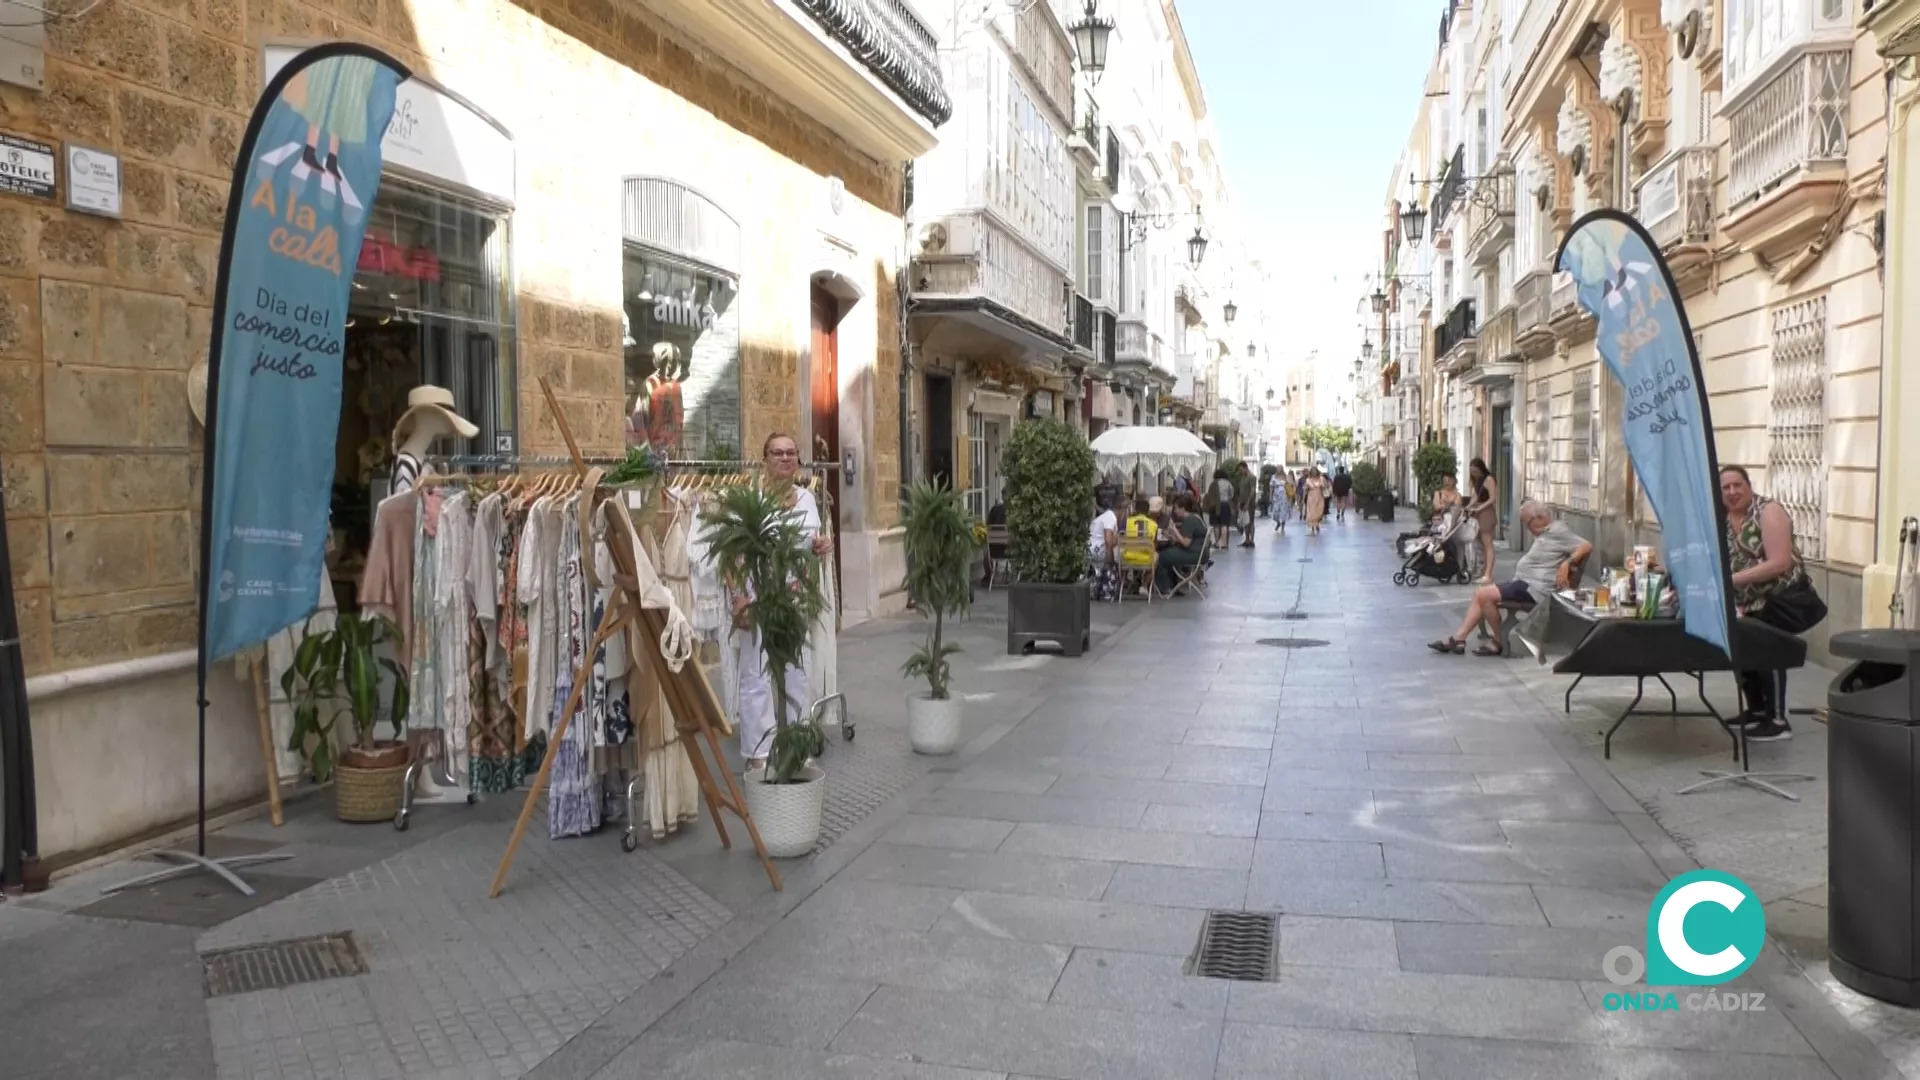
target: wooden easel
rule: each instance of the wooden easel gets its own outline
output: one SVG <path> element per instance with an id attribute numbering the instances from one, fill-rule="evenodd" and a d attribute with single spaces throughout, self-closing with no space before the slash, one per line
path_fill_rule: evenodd
<path id="1" fill-rule="evenodd" d="M 696 659 L 674 672 L 657 647 L 666 622 L 661 611 L 644 607 L 639 598 L 638 555 L 631 547 L 631 535 L 617 528 L 606 537 L 615 570 L 612 595 L 572 682 L 568 698 L 491 884 L 488 898 L 498 898 L 542 792 L 548 783 L 556 755 L 592 672 L 593 658 L 609 639 L 623 630 L 643 636 L 644 646 L 637 649 L 662 687 L 679 733 L 696 737 L 686 740 L 687 752 L 724 849 L 732 846 L 720 811 L 730 811 L 740 818 L 776 892 L 784 887 L 747 808 L 739 785 L 726 764 L 720 739 L 732 730 Z M 588 468 L 546 378 L 539 383 L 578 473 L 584 478 Z M 593 511 L 596 492 L 587 491 L 583 513 Z M 617 513 L 627 514 L 625 504 L 615 501 Z M 726 782 L 724 793 L 714 779 L 716 774 Z"/>

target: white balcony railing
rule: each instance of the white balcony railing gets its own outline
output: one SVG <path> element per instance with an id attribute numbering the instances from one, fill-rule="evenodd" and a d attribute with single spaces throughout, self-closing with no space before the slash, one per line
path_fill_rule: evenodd
<path id="1" fill-rule="evenodd" d="M 1041 326 L 1064 333 L 1069 320 L 1062 300 L 1067 282 L 1059 270 L 1020 241 L 992 217 L 980 212 L 949 215 L 943 219 L 947 229 L 949 254 L 922 256 L 915 278 L 926 283 L 919 291 L 927 295 L 977 297 L 995 302 Z"/>
<path id="2" fill-rule="evenodd" d="M 1636 190 L 1636 215 L 1662 249 L 1676 245 L 1704 243 L 1711 241 L 1713 225 L 1712 190 L 1716 153 L 1713 147 L 1686 147 L 1670 155 L 1642 178 Z"/>
<path id="3" fill-rule="evenodd" d="M 1793 61 L 1729 115 L 1729 155 L 1728 210 L 1732 210 L 1789 180 L 1802 170 L 1825 164 L 1844 164 L 1848 145 L 1848 98 L 1850 87 L 1850 47 L 1832 51 L 1810 52 Z"/>

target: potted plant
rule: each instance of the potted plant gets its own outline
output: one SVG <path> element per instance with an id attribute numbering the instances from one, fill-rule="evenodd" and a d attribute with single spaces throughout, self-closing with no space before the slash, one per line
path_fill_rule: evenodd
<path id="1" fill-rule="evenodd" d="M 811 761 L 825 750 L 825 737 L 816 717 L 804 714 L 808 703 L 789 699 L 786 673 L 803 667 L 809 632 L 827 608 L 821 584 L 822 561 L 812 550 L 805 526 L 776 495 L 756 483 L 722 489 L 713 508 L 703 518 L 705 529 L 702 536 L 732 588 L 745 590 L 754 599 L 746 611 L 762 651 L 776 709 L 765 769 L 749 770 L 743 785 L 744 798 L 770 856 L 791 857 L 809 854 L 818 844 L 824 800 L 824 773 Z"/>
<path id="2" fill-rule="evenodd" d="M 1058 644 L 1068 656 L 1079 656 L 1090 646 L 1090 598 L 1086 572 L 1088 565 L 1088 527 L 1092 516 L 1095 457 L 1085 440 L 1065 422 L 1033 419 L 1016 427 L 1001 454 L 1010 551 L 1018 581 L 1008 589 L 1008 653 L 1018 653 L 1041 642 Z"/>
<path id="3" fill-rule="evenodd" d="M 1430 520 L 1433 497 L 1440 490 L 1442 477 L 1451 474 L 1457 475 L 1457 457 L 1453 449 L 1444 442 L 1434 441 L 1422 445 L 1414 454 L 1412 467 L 1418 487 L 1417 504 L 1420 508 L 1422 522 Z"/>
<path id="4" fill-rule="evenodd" d="M 401 739 L 410 702 L 408 675 L 394 659 L 380 655 L 383 646 L 401 641 L 397 626 L 385 617 L 342 614 L 330 631 L 309 631 L 296 650 L 291 667 L 282 675 L 281 686 L 293 708 L 293 729 L 288 749 L 308 754 L 315 782 L 333 780 L 337 817 L 348 822 L 393 821 L 400 808 L 409 753 Z M 393 677 L 387 716 L 394 740 L 375 740 L 374 731 L 381 718 L 381 671 Z M 353 724 L 352 744 L 336 753 L 335 724 L 344 712 Z"/>
<path id="5" fill-rule="evenodd" d="M 946 485 L 915 483 L 909 491 L 904 527 L 908 590 L 922 614 L 933 621 L 927 641 L 903 665 L 903 675 L 927 679 L 927 694 L 909 693 L 907 700 L 910 742 L 915 752 L 932 755 L 950 754 L 959 747 L 963 732 L 965 701 L 951 694 L 949 657 L 961 651 L 961 647 L 944 639 L 944 619 L 965 614 L 970 606 L 972 590 L 970 569 L 976 534 L 962 495 Z"/>
<path id="6" fill-rule="evenodd" d="M 1369 462 L 1359 462 L 1352 467 L 1351 476 L 1356 503 L 1364 516 L 1371 515 L 1384 522 L 1392 522 L 1394 508 L 1392 496 L 1378 467 Z"/>

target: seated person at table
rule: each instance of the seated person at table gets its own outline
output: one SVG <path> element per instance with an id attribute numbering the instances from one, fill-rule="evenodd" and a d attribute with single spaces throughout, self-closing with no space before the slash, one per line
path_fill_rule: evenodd
<path id="1" fill-rule="evenodd" d="M 1578 580 L 1578 568 L 1590 554 L 1593 547 L 1562 522 L 1555 521 L 1542 503 L 1528 499 L 1519 509 L 1520 521 L 1534 540 L 1515 568 L 1515 579 L 1498 585 L 1487 585 L 1477 588 L 1470 608 L 1455 635 L 1429 644 L 1438 653 L 1464 653 L 1467 636 L 1484 622 L 1493 640 L 1475 649 L 1476 656 L 1502 656 L 1499 606 L 1503 603 L 1531 605 L 1546 599 L 1554 590 L 1568 588 Z"/>
<path id="2" fill-rule="evenodd" d="M 1153 544 L 1158 537 L 1158 525 L 1149 513 L 1150 503 L 1148 499 L 1138 498 L 1133 502 L 1133 512 L 1127 519 L 1121 534 L 1123 541 L 1147 541 L 1149 546 L 1144 549 L 1129 548 L 1120 552 L 1120 562 L 1123 567 L 1131 569 L 1143 569 L 1153 566 L 1155 559 Z"/>
<path id="3" fill-rule="evenodd" d="M 1174 507 L 1174 526 L 1169 532 L 1170 545 L 1160 553 L 1157 571 L 1158 585 L 1162 592 L 1169 592 L 1174 588 L 1178 576 L 1190 568 L 1204 563 L 1208 552 L 1208 525 L 1198 511 L 1195 498 L 1191 495 L 1183 495 L 1176 499 Z"/>

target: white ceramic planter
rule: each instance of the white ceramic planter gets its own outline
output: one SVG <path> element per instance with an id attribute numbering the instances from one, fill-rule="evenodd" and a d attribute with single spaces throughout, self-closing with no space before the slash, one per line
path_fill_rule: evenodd
<path id="1" fill-rule="evenodd" d="M 825 788 L 824 772 L 815 766 L 806 766 L 800 775 L 804 782 L 775 784 L 765 782 L 763 769 L 749 770 L 742 783 L 744 800 L 770 857 L 786 858 L 805 856 L 813 851 L 820 837 Z"/>
<path id="2" fill-rule="evenodd" d="M 926 755 L 945 755 L 953 753 L 960 746 L 964 730 L 965 700 L 956 695 L 944 700 L 935 700 L 924 694 L 911 694 L 907 699 L 910 743 L 914 752 Z"/>

